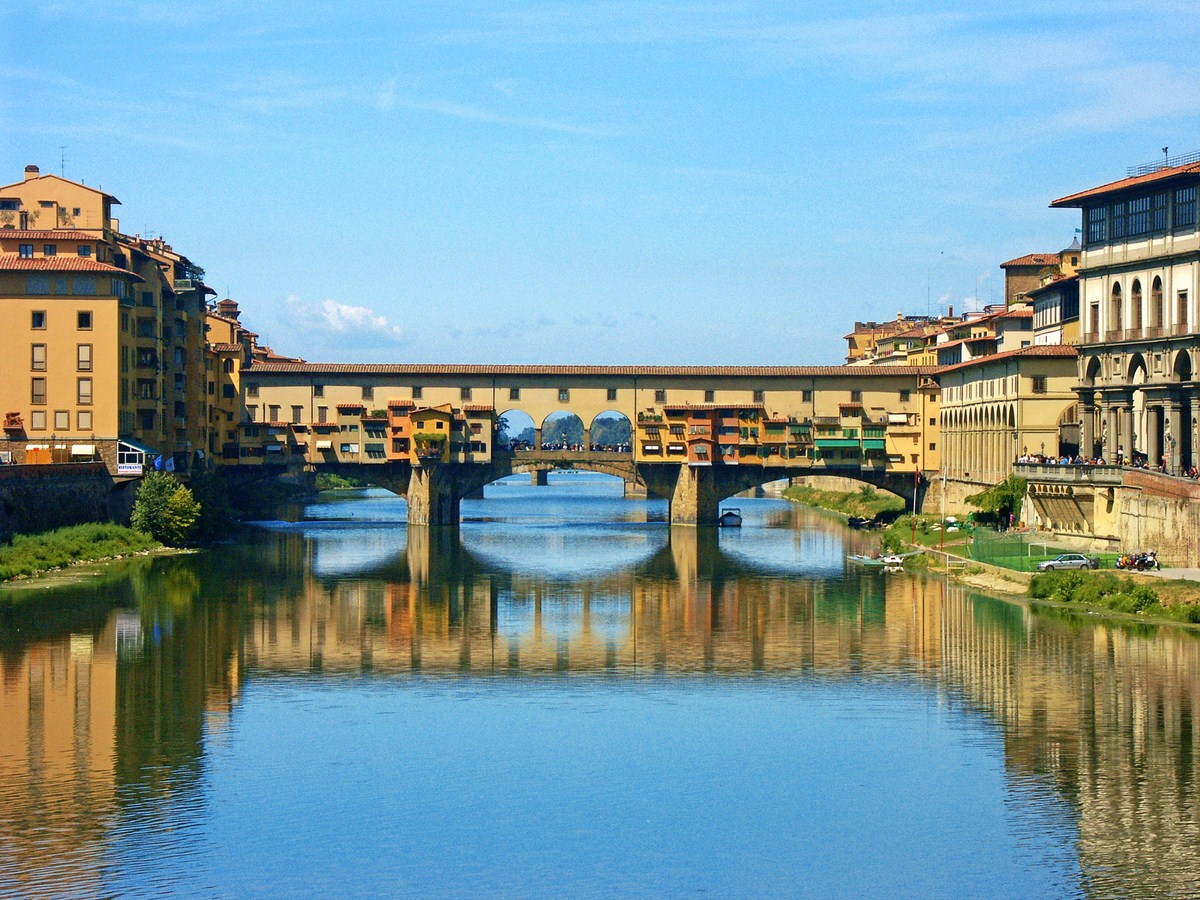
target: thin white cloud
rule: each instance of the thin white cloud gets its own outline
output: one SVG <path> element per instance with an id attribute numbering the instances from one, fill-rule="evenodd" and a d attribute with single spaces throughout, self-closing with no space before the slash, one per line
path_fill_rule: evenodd
<path id="1" fill-rule="evenodd" d="M 296 295 L 290 295 L 286 301 L 289 313 L 302 325 L 322 327 L 343 335 L 354 333 L 369 334 L 395 341 L 401 340 L 403 333 L 402 328 L 369 307 L 345 303 L 331 299 L 326 299 L 315 305 L 303 300 Z"/>

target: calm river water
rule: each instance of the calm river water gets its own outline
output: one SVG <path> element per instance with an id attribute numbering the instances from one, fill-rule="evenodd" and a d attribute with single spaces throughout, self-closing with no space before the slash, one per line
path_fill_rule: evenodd
<path id="1" fill-rule="evenodd" d="M 828 517 L 774 500 L 742 500 L 742 530 L 670 529 L 664 503 L 622 499 L 619 480 L 555 472 L 548 488 L 512 478 L 465 505 L 461 530 L 406 529 L 403 500 L 376 491 L 323 498 L 286 522 L 265 523 L 249 543 L 202 555 L 120 563 L 81 587 L 34 591 L 18 613 L 0 617 L 0 896 L 52 896 L 775 897 L 794 896 L 1195 896 L 1200 889 L 1195 706 L 1200 697 L 1200 642 L 1194 634 L 1028 610 L 934 580 L 849 568 L 844 556 L 872 545 Z"/>

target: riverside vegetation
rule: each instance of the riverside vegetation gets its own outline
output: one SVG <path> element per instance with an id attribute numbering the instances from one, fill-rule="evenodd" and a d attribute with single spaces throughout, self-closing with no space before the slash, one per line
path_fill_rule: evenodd
<path id="1" fill-rule="evenodd" d="M 802 484 L 788 487 L 783 492 L 784 497 L 798 503 L 823 509 L 844 515 L 871 519 L 883 513 L 900 511 L 904 509 L 905 503 L 901 498 L 894 495 L 880 492 L 870 485 L 863 485 L 852 491 L 837 491 L 817 488 L 810 485 Z"/>

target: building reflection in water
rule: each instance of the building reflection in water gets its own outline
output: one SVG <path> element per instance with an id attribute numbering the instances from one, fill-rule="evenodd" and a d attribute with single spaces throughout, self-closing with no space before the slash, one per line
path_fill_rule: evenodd
<path id="1" fill-rule="evenodd" d="M 235 709 L 244 681 L 279 673 L 312 678 L 334 673 L 439 677 L 767 677 L 908 679 L 935 689 L 965 714 L 986 716 L 1000 727 L 1011 784 L 1050 787 L 1071 806 L 1078 823 L 1080 861 L 1089 892 L 1106 895 L 1134 882 L 1149 894 L 1200 884 L 1193 712 L 1200 687 L 1200 640 L 1181 630 L 1106 625 L 1003 603 L 940 582 L 854 571 L 832 578 L 763 570 L 752 553 L 727 552 L 713 529 L 673 529 L 641 548 L 634 563 L 572 579 L 502 569 L 490 553 L 481 559 L 453 530 L 412 529 L 401 552 L 357 559 L 353 578 L 313 565 L 319 544 L 301 530 L 272 535 L 259 545 L 204 558 L 160 560 L 134 568 L 53 633 L 28 635 L 30 624 L 15 612 L 0 624 L 0 877 L 65 879 L 81 892 L 102 892 L 98 875 L 112 837 L 134 819 L 152 817 L 157 827 L 187 827 L 201 784 L 205 748 Z M 799 556 L 820 558 L 825 551 L 810 545 Z"/>

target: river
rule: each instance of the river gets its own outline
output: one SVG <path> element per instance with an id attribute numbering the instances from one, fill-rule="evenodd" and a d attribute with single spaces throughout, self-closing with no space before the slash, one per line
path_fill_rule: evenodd
<path id="1" fill-rule="evenodd" d="M 1200 640 L 1192 633 L 1030 609 L 934 579 L 853 568 L 844 558 L 874 544 L 826 515 L 772 499 L 740 500 L 742 529 L 670 528 L 663 502 L 623 499 L 618 479 L 554 472 L 546 488 L 509 478 L 464 504 L 461 530 L 406 528 L 403 501 L 379 490 L 330 495 L 254 530 L 249 541 L 197 555 L 117 562 L 81 586 L 25 589 L 19 605 L 0 617 L 0 896 L 410 896 L 414 897 L 1195 896 L 1200 879 L 1194 706 L 1200 691 Z"/>

